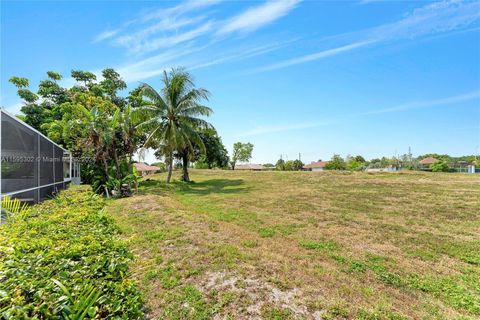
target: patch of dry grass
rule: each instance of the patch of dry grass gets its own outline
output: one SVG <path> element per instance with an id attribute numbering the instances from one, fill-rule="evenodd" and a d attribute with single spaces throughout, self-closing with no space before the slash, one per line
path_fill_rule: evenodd
<path id="1" fill-rule="evenodd" d="M 478 318 L 480 314 L 480 180 L 478 175 L 416 173 L 379 173 L 249 172 L 196 170 L 191 175 L 196 182 L 185 184 L 177 181 L 172 185 L 163 184 L 163 176 L 159 175 L 141 183 L 139 194 L 131 198 L 109 201 L 108 210 L 115 217 L 137 258 L 132 267 L 145 293 L 151 318 L 192 319 L 228 318 L 305 319 L 357 318 L 362 319 L 415 319 Z"/>

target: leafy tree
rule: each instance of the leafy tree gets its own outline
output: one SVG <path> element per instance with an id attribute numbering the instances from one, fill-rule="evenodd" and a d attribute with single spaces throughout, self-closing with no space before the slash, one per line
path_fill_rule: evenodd
<path id="1" fill-rule="evenodd" d="M 353 161 L 354 160 L 357 162 L 361 163 L 365 163 L 367 161 L 360 155 L 356 155 L 358 156 L 353 157 Z"/>
<path id="2" fill-rule="evenodd" d="M 25 115 L 24 120 L 56 142 L 70 150 L 75 157 L 80 157 L 92 160 L 82 164 L 82 178 L 98 192 L 109 191 L 122 191 L 109 189 L 118 187 L 126 183 L 130 185 L 135 176 L 131 161 L 132 156 L 138 148 L 143 136 L 139 134 L 136 129 L 138 123 L 130 107 L 120 108 L 118 101 L 114 101 L 113 90 L 104 90 L 100 83 L 95 82 L 96 76 L 92 73 L 81 71 L 71 71 L 78 81 L 85 81 L 85 87 L 62 88 L 57 81 L 62 79 L 61 74 L 53 71 L 47 71 L 47 78 L 41 81 L 36 95 L 28 89 L 28 79 L 16 77 L 12 77 L 10 81 L 19 88 L 19 96 L 23 98 L 25 103 L 21 110 Z M 110 74 L 119 75 L 111 69 Z M 108 74 L 104 73 L 104 78 L 108 80 Z M 115 80 L 121 81 L 119 77 Z"/>
<path id="3" fill-rule="evenodd" d="M 83 82 L 83 83 L 85 87 L 89 87 L 96 79 L 96 75 L 93 73 L 85 71 L 79 70 L 72 70 L 71 73 L 71 77 L 75 79 L 75 80 L 79 82 Z"/>
<path id="4" fill-rule="evenodd" d="M 358 171 L 363 170 L 366 166 L 366 162 L 364 158 L 362 156 L 358 155 L 354 157 L 348 156 L 346 160 L 346 166 L 348 170 L 353 171 Z"/>
<path id="5" fill-rule="evenodd" d="M 269 168 L 275 168 L 275 165 L 271 163 L 265 163 L 267 164 L 263 164 L 264 167 Z"/>
<path id="6" fill-rule="evenodd" d="M 9 80 L 9 82 L 16 86 L 19 89 L 24 88 L 28 88 L 29 86 L 29 80 L 26 78 L 14 76 L 12 76 Z"/>
<path id="7" fill-rule="evenodd" d="M 102 87 L 104 92 L 110 97 L 115 97 L 118 91 L 121 90 L 128 88 L 125 82 L 121 77 L 119 73 L 117 73 L 114 69 L 110 68 L 107 68 L 102 71 L 102 75 L 104 79 L 99 83 Z"/>
<path id="8" fill-rule="evenodd" d="M 346 170 L 347 167 L 345 162 L 343 158 L 339 155 L 338 154 L 334 154 L 330 161 L 326 164 L 325 168 L 328 170 Z"/>
<path id="9" fill-rule="evenodd" d="M 477 157 L 473 155 L 470 156 L 468 156 L 458 157 L 460 158 L 459 161 L 465 161 L 470 164 L 474 163 L 475 161 L 476 163 Z"/>
<path id="10" fill-rule="evenodd" d="M 371 159 L 369 163 L 365 162 L 364 165 L 367 166 L 367 164 L 369 168 L 384 168 L 392 164 L 390 159 L 386 157 L 384 157 L 380 158 L 382 159 L 378 158 Z"/>
<path id="11" fill-rule="evenodd" d="M 417 157 L 417 160 L 421 160 L 428 157 L 432 157 L 446 162 L 448 163 L 457 162 L 463 162 L 472 163 L 476 161 L 477 157 L 478 156 L 472 155 L 468 155 L 456 157 L 451 156 L 447 154 L 439 154 L 434 153 L 430 154 L 427 154 L 421 155 Z"/>
<path id="12" fill-rule="evenodd" d="M 253 147 L 255 147 L 250 143 L 246 143 L 236 142 L 233 147 L 233 151 L 230 164 L 231 164 L 232 168 L 232 170 L 235 170 L 236 163 L 239 161 L 244 162 L 246 162 L 250 160 L 252 156 Z"/>
<path id="13" fill-rule="evenodd" d="M 118 92 L 127 88 L 125 81 L 121 78 L 120 74 L 115 71 L 115 70 L 111 68 L 107 68 L 102 71 L 103 80 L 98 84 L 101 88 L 101 92 L 107 96 L 118 106 L 123 110 L 127 104 L 125 99 L 118 96 Z"/>
<path id="14" fill-rule="evenodd" d="M 133 108 L 135 109 L 140 107 L 145 104 L 148 104 L 143 99 L 141 91 L 142 91 L 141 87 L 138 87 L 130 91 L 126 99 L 128 104 Z"/>
<path id="15" fill-rule="evenodd" d="M 293 160 L 289 160 L 285 162 L 284 169 L 286 171 L 292 171 L 293 169 Z"/>
<path id="16" fill-rule="evenodd" d="M 298 159 L 296 159 L 295 161 L 294 159 L 292 166 L 292 170 L 297 171 L 303 170 L 302 169 L 304 165 L 302 161 Z"/>
<path id="17" fill-rule="evenodd" d="M 347 162 L 347 169 L 351 171 L 360 171 L 363 167 L 363 163 L 357 161 L 353 159 L 348 161 Z"/>
<path id="18" fill-rule="evenodd" d="M 284 170 L 289 171 L 298 171 L 302 169 L 304 164 L 299 160 L 298 159 L 296 160 L 290 160 L 286 162 L 285 161 Z"/>
<path id="19" fill-rule="evenodd" d="M 200 104 L 200 100 L 208 100 L 209 93 L 206 89 L 196 88 L 190 74 L 181 69 L 172 69 L 169 73 L 164 72 L 163 82 L 164 86 L 162 91 L 158 92 L 148 84 L 141 84 L 141 94 L 148 100 L 146 105 L 139 107 L 144 119 L 140 126 L 148 135 L 144 146 L 155 148 L 165 156 L 168 168 L 167 182 L 170 182 L 173 169 L 173 158 L 175 152 L 182 153 L 183 163 L 183 174 L 181 178 L 185 181 L 189 181 L 188 168 L 188 163 L 194 151 L 194 144 L 199 145 L 203 152 L 205 147 L 198 130 L 212 127 L 209 123 L 199 117 L 208 116 L 212 113 L 211 109 Z"/>
<path id="20" fill-rule="evenodd" d="M 229 163 L 226 151 L 216 131 L 207 131 L 212 126 L 198 117 L 210 115 L 211 110 L 198 102 L 209 97 L 205 89 L 196 89 L 189 74 L 181 70 L 173 70 L 164 76 L 165 87 L 160 94 L 148 85 L 143 85 L 130 92 L 126 99 L 118 95 L 127 85 L 115 70 L 109 68 L 102 71 L 102 80 L 98 81 L 94 73 L 74 69 L 70 75 L 81 84 L 70 88 L 62 88 L 58 82 L 63 76 L 55 71 L 47 71 L 47 78 L 40 82 L 37 93 L 30 91 L 28 78 L 12 77 L 9 81 L 17 87 L 19 96 L 23 99 L 25 104 L 22 108 L 26 122 L 72 152 L 75 157 L 82 157 L 92 160 L 82 164 L 82 177 L 87 183 L 91 183 L 95 190 L 124 191 L 115 189 L 136 179 L 132 156 L 140 146 L 152 146 L 165 157 L 170 169 L 168 180 L 170 181 L 174 154 L 181 155 L 184 170 L 183 179 L 188 181 L 188 162 L 202 154 L 210 166 L 225 166 Z M 205 145 L 209 147 L 207 152 Z"/>
<path id="21" fill-rule="evenodd" d="M 217 132 L 214 128 L 208 128 L 200 131 L 199 134 L 203 143 L 205 147 L 205 154 L 201 157 L 201 161 L 205 163 L 209 169 L 216 167 L 220 168 L 224 168 L 228 166 L 229 158 L 228 153 L 219 136 Z"/>
<path id="22" fill-rule="evenodd" d="M 449 166 L 447 165 L 449 164 L 442 160 L 439 160 L 430 166 L 430 168 L 432 171 L 433 172 L 449 172 L 450 170 Z"/>
<path id="23" fill-rule="evenodd" d="M 285 161 L 283 159 L 279 159 L 276 163 L 275 168 L 276 166 L 277 170 L 283 171 L 284 169 L 285 171 Z"/>
<path id="24" fill-rule="evenodd" d="M 23 99 L 24 105 L 21 110 L 24 115 L 23 120 L 28 124 L 37 130 L 41 131 L 40 127 L 45 121 L 48 116 L 43 108 L 36 103 L 38 96 L 34 93 L 28 89 L 29 85 L 29 80 L 26 78 L 13 76 L 8 81 L 17 87 L 17 93 L 20 98 Z"/>
<path id="25" fill-rule="evenodd" d="M 50 79 L 54 81 L 58 81 L 62 79 L 62 75 L 60 73 L 52 71 L 47 71 L 47 75 Z"/>

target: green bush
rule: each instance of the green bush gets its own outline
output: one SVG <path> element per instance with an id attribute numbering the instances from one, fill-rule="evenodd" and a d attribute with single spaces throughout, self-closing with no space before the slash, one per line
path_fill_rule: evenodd
<path id="1" fill-rule="evenodd" d="M 340 155 L 334 154 L 330 161 L 326 164 L 325 168 L 328 170 L 346 170 L 347 168 L 346 162 L 345 161 Z"/>
<path id="2" fill-rule="evenodd" d="M 74 187 L 61 193 L 57 198 L 32 207 L 27 215 L 15 219 L 10 223 L 0 226 L 0 318 L 11 319 L 83 319 L 104 318 L 137 319 L 142 316 L 140 295 L 135 284 L 130 277 L 128 266 L 131 256 L 124 244 L 118 238 L 118 231 L 111 219 L 103 213 L 104 200 L 85 188 Z"/>
<path id="3" fill-rule="evenodd" d="M 301 161 L 297 159 L 298 160 L 293 160 L 287 161 L 285 165 L 286 169 L 285 170 L 297 171 L 302 170 L 302 169 L 304 165 Z"/>
<path id="4" fill-rule="evenodd" d="M 436 162 L 430 166 L 430 168 L 432 171 L 433 172 L 449 172 L 450 170 L 450 169 L 448 165 L 445 161 L 438 161 Z"/>

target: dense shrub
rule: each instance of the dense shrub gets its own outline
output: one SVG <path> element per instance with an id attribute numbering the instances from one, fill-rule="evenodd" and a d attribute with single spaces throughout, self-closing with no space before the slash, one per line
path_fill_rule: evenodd
<path id="1" fill-rule="evenodd" d="M 284 169 L 282 170 L 291 171 L 298 171 L 302 169 L 303 168 L 303 164 L 300 160 L 296 159 L 298 160 L 290 160 L 286 162 L 285 161 Z"/>
<path id="2" fill-rule="evenodd" d="M 430 168 L 432 171 L 433 172 L 449 172 L 450 170 L 450 169 L 448 165 L 445 161 L 438 161 L 436 162 L 430 166 Z"/>
<path id="3" fill-rule="evenodd" d="M 76 187 L 65 191 L 56 198 L 32 207 L 26 217 L 16 218 L 10 223 L 0 226 L 0 318 L 15 319 L 37 318 L 42 319 L 57 319 L 64 318 L 73 319 L 112 318 L 137 319 L 142 316 L 140 295 L 128 272 L 128 266 L 131 256 L 124 245 L 118 238 L 118 232 L 112 220 L 103 213 L 104 200 L 83 188 Z"/>
<path id="4" fill-rule="evenodd" d="M 334 154 L 330 161 L 329 161 L 325 167 L 328 170 L 346 170 L 347 168 L 345 160 L 339 155 L 335 154 Z"/>

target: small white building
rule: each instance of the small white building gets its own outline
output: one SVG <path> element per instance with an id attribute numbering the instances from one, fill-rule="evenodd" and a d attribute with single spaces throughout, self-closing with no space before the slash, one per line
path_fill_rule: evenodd
<path id="1" fill-rule="evenodd" d="M 310 164 L 306 164 L 303 168 L 304 170 L 311 171 L 324 171 L 325 169 L 325 167 L 328 163 L 328 161 L 320 161 L 316 162 L 311 162 Z"/>

